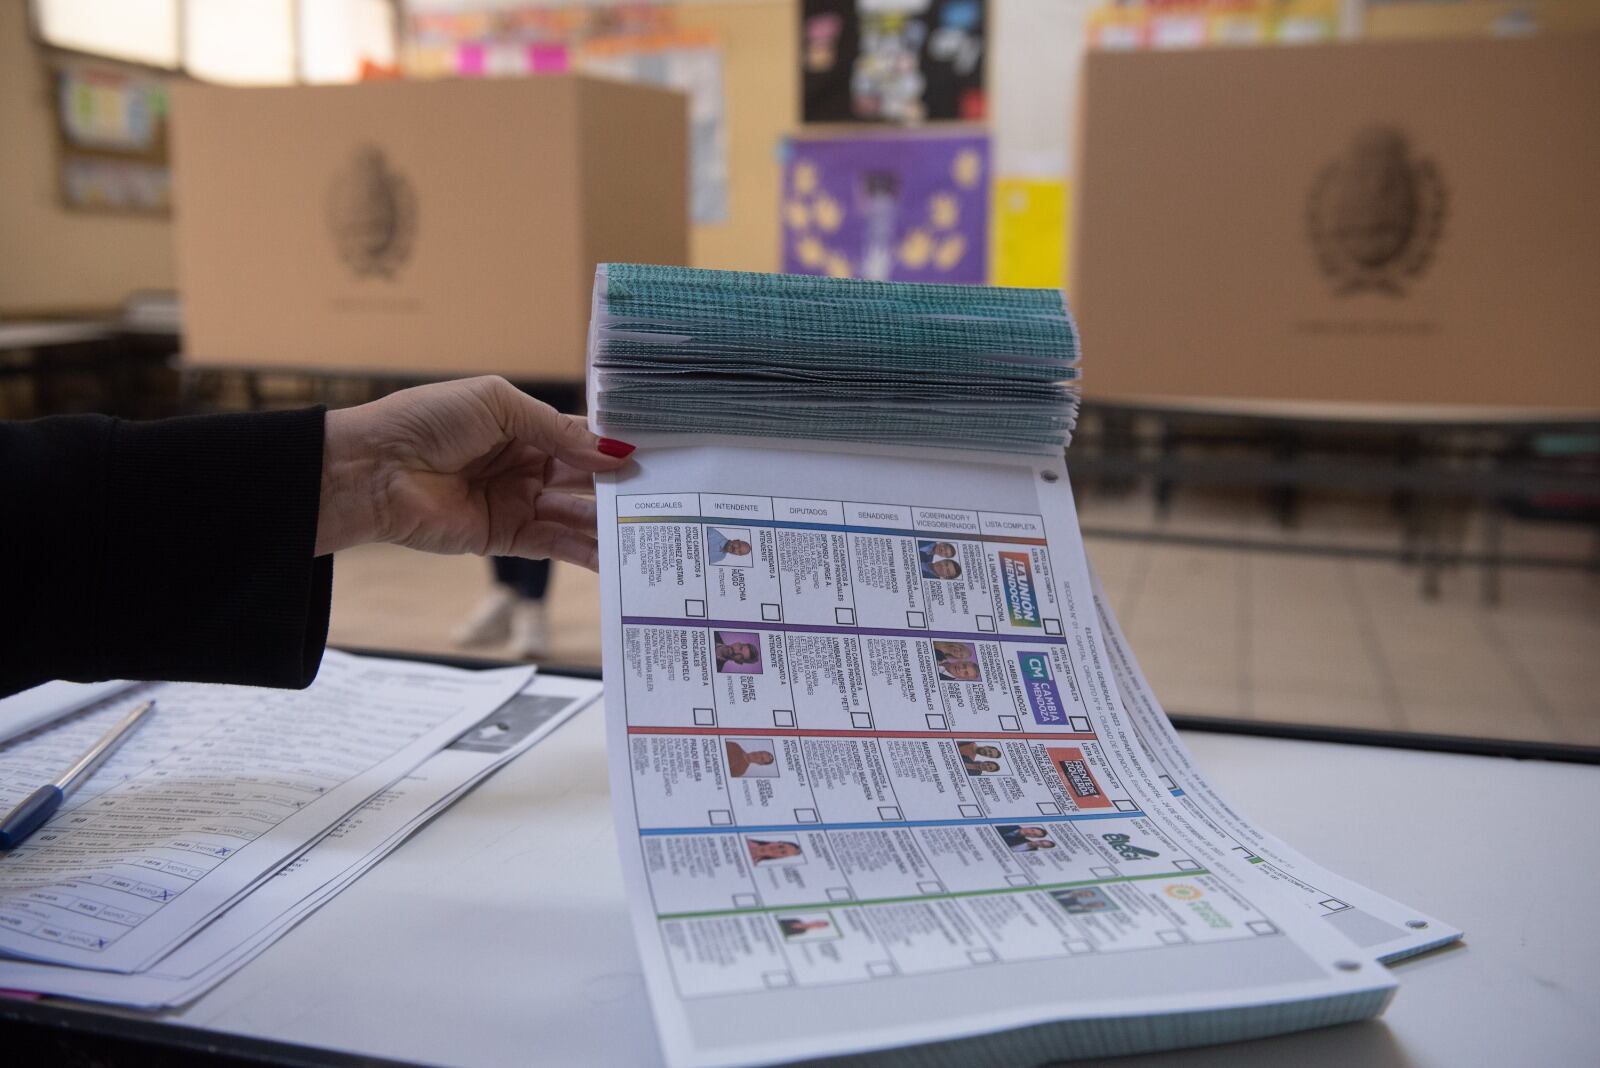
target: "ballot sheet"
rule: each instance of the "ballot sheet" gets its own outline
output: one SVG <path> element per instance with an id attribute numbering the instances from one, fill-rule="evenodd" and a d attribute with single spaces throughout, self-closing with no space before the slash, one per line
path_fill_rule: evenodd
<path id="1" fill-rule="evenodd" d="M 0 805 L 10 805 L 66 768 L 133 704 L 154 696 L 157 707 L 135 733 L 42 829 L 0 860 L 0 951 L 10 956 L 112 972 L 134 972 L 148 967 L 362 805 L 514 696 L 530 678 L 531 668 L 473 672 L 402 661 L 361 658 L 328 651 L 316 681 L 304 692 L 187 684 L 135 688 L 45 732 L 25 737 L 0 751 Z"/>
<path id="2" fill-rule="evenodd" d="M 1462 930 L 1325 868 L 1246 818 L 1210 783 L 1175 730 L 1140 667 L 1097 578 L 1091 573 L 1095 600 L 1112 669 L 1128 723 L 1161 784 L 1191 817 L 1188 830 L 1242 857 L 1260 879 L 1271 880 L 1362 948 L 1375 950 L 1385 964 L 1460 940 Z"/>
<path id="3" fill-rule="evenodd" d="M 668 1062 L 677 1065 L 773 1063 L 943 1041 L 941 1056 L 963 1057 L 978 1043 L 1019 1042 L 1037 1060 L 1218 1040 L 1372 1016 L 1389 998 L 1393 981 L 1366 950 L 1258 871 L 1249 850 L 1200 822 L 1122 702 L 1095 602 L 1061 459 L 754 440 L 641 448 L 626 472 L 598 479 L 608 740 L 618 832 L 638 940 Z"/>
<path id="4" fill-rule="evenodd" d="M 538 743 L 599 697 L 601 684 L 592 680 L 547 675 L 534 678 L 519 694 L 492 711 L 397 782 L 384 789 L 335 825 L 329 833 L 145 972 L 122 974 L 19 961 L 0 961 L 0 987 L 147 1008 L 164 1008 L 192 1001 L 259 954 L 306 916 L 327 902 L 480 781 Z"/>

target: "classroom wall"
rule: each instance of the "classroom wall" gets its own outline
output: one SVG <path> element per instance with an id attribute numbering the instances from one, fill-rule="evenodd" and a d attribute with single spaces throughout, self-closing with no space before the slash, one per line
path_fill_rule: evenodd
<path id="1" fill-rule="evenodd" d="M 56 131 L 52 115 L 53 91 L 44 53 L 31 36 L 25 0 L 0 0 L 0 317 L 114 309 L 132 291 L 143 288 L 172 288 L 175 284 L 171 222 L 164 218 L 70 212 L 61 206 L 56 184 Z"/>
<path id="2" fill-rule="evenodd" d="M 680 23 L 685 29 L 702 28 L 716 32 L 722 47 L 729 160 L 729 218 L 725 223 L 697 225 L 691 228 L 690 257 L 692 265 L 709 268 L 778 271 L 781 258 L 778 207 L 781 183 L 780 146 L 799 124 L 799 80 L 797 69 L 799 17 L 797 0 L 726 0 L 722 2 L 687 2 L 677 6 Z"/>

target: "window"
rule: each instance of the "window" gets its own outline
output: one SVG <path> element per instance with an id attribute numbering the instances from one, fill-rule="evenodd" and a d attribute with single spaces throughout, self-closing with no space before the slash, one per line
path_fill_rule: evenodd
<path id="1" fill-rule="evenodd" d="M 179 0 L 34 0 L 35 21 L 40 37 L 48 43 L 61 48 L 172 69 L 180 65 L 178 22 Z"/>
<path id="2" fill-rule="evenodd" d="M 363 61 L 390 69 L 396 65 L 396 8 L 387 0 L 345 0 L 341 3 L 323 3 L 316 0 L 301 0 L 299 23 L 300 80 L 311 83 L 349 82 L 360 78 Z"/>
<path id="3" fill-rule="evenodd" d="M 184 61 L 189 73 L 203 80 L 240 84 L 289 84 L 297 80 L 294 0 L 183 0 Z"/>
<path id="4" fill-rule="evenodd" d="M 33 0 L 32 7 L 38 35 L 48 45 L 67 50 L 185 72 L 201 79 L 232 84 L 273 84 L 349 82 L 359 79 L 365 62 L 387 67 L 395 64 L 397 20 L 394 0 Z"/>

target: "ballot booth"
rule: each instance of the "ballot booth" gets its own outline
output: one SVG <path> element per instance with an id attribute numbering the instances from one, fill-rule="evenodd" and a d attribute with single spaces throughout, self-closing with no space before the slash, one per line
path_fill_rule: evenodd
<path id="1" fill-rule="evenodd" d="M 1503 519 L 1526 514 L 1591 526 L 1600 516 L 1592 482 L 1600 424 L 1600 366 L 1592 357 L 1600 306 L 1588 296 L 1600 267 L 1600 202 L 1586 192 L 1587 177 L 1600 163 L 1600 125 L 1579 101 L 1600 98 L 1600 34 L 1573 32 L 1526 39 L 1452 38 L 1317 44 L 1303 47 L 1089 52 L 1084 63 L 1072 296 L 1094 364 L 1086 379 L 1086 430 L 1074 452 L 1076 472 L 1116 480 L 1148 476 L 1159 510 L 1187 485 L 1257 487 L 1267 495 L 1281 527 L 1294 525 L 1303 495 L 1327 491 L 1391 495 L 1402 512 L 1404 536 L 1388 555 L 1417 567 L 1424 594 L 1437 595 L 1444 558 L 1470 560 L 1487 603 L 1499 597 Z M 1463 551 L 1443 531 L 1466 525 L 1478 532 Z M 1543 563 L 1582 570 L 1595 565 L 1589 555 Z"/>
<path id="2" fill-rule="evenodd" d="M 173 91 L 174 180 L 184 207 L 175 219 L 185 365 L 197 369 L 349 376 L 457 377 L 477 373 L 569 386 L 581 381 L 594 266 L 611 259 L 675 265 L 686 261 L 688 234 L 687 112 L 682 93 L 571 75 L 533 79 L 382 82 L 343 86 L 242 89 L 182 84 Z"/>

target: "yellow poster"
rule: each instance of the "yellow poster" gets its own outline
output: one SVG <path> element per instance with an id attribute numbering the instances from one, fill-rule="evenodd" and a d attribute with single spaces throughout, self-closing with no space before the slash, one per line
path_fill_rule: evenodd
<path id="1" fill-rule="evenodd" d="M 996 285 L 1050 288 L 1065 288 L 1068 229 L 1068 209 L 1067 182 L 1053 179 L 996 177 L 993 189 L 993 281 Z"/>
<path id="2" fill-rule="evenodd" d="M 1271 42 L 1296 43 L 1337 39 L 1341 34 L 1345 13 L 1344 0 L 1108 0 L 1089 14 L 1088 34 L 1091 47 L 1100 50 L 1172 49 L 1263 44 Z"/>
<path id="3" fill-rule="evenodd" d="M 1441 3 L 1436 0 L 1389 0 L 1383 3 L 1368 3 L 1364 11 L 1363 36 L 1373 39 L 1466 35 L 1520 36 L 1543 31 L 1580 31 L 1600 28 L 1600 5 L 1593 0 L 1454 0 L 1450 3 Z"/>

